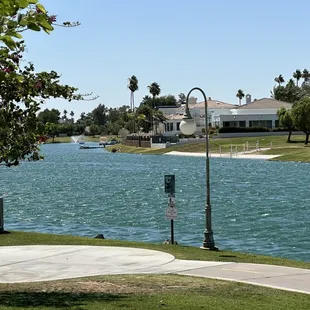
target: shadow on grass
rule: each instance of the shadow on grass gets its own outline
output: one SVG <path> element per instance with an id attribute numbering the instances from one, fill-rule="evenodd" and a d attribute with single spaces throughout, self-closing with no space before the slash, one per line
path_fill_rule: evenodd
<path id="1" fill-rule="evenodd" d="M 287 141 L 288 144 L 305 144 L 305 140 L 300 141 L 302 140 L 290 140 L 292 141 Z"/>
<path id="2" fill-rule="evenodd" d="M 119 301 L 123 300 L 128 296 L 122 295 L 111 294 L 103 293 L 79 293 L 43 292 L 0 292 L 0 306 L 20 307 L 23 309 L 29 308 L 34 309 L 36 308 L 41 309 L 44 307 L 65 308 L 86 305 L 93 302 L 108 302 Z"/>

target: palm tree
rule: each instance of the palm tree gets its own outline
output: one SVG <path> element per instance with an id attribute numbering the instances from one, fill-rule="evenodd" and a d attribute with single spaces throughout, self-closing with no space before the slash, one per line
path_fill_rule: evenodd
<path id="1" fill-rule="evenodd" d="M 159 95 L 161 91 L 159 84 L 155 82 L 154 82 L 148 86 L 149 91 L 150 93 L 153 97 L 153 110 L 155 107 L 155 97 Z"/>
<path id="2" fill-rule="evenodd" d="M 310 78 L 310 74 L 308 70 L 306 69 L 304 69 L 302 73 L 302 78 L 304 79 L 304 83 L 308 82 Z"/>
<path id="3" fill-rule="evenodd" d="M 154 110 L 155 106 L 155 97 L 159 95 L 161 91 L 159 84 L 155 82 L 154 82 L 148 86 L 149 91 L 150 93 L 153 97 L 153 105 L 152 107 Z M 157 125 L 155 129 L 155 134 L 157 134 Z M 153 127 L 153 116 L 152 118 L 152 129 Z"/>
<path id="4" fill-rule="evenodd" d="M 138 85 L 138 81 L 137 77 L 133 75 L 128 80 L 128 86 L 127 86 L 130 91 L 131 91 L 130 96 L 130 107 L 133 112 L 134 110 L 134 92 L 139 89 Z"/>
<path id="5" fill-rule="evenodd" d="M 74 121 L 73 116 L 74 118 L 74 112 L 72 110 L 70 113 L 72 124 Z"/>
<path id="6" fill-rule="evenodd" d="M 237 98 L 238 96 L 239 100 L 239 106 L 241 106 L 241 102 L 245 95 L 243 91 L 244 90 L 239 89 L 236 95 Z"/>
<path id="7" fill-rule="evenodd" d="M 302 73 L 301 70 L 297 69 L 295 70 L 297 71 L 293 72 L 293 76 L 296 80 L 296 85 L 298 86 L 299 81 L 302 77 Z"/>
<path id="8" fill-rule="evenodd" d="M 275 82 L 279 84 L 279 87 L 282 83 L 286 82 L 285 81 L 282 75 L 281 74 L 273 80 L 275 81 Z"/>
<path id="9" fill-rule="evenodd" d="M 64 110 L 63 113 L 64 114 L 63 119 L 66 120 L 67 118 L 67 112 L 68 114 L 67 110 Z"/>

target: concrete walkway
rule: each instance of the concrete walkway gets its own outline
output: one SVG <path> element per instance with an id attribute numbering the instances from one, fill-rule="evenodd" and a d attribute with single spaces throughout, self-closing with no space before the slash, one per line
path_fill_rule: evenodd
<path id="1" fill-rule="evenodd" d="M 172 255 L 162 252 L 135 248 L 95 246 L 45 246 L 12 246 L 0 247 L 0 283 L 35 282 L 100 275 L 127 274 L 177 274 L 235 281 L 310 294 L 310 270 L 267 265 L 240 263 L 176 260 Z"/>
<path id="2" fill-rule="evenodd" d="M 243 152 L 239 152 L 237 153 L 233 152 L 232 154 L 228 153 L 221 153 L 223 154 L 217 153 L 210 153 L 209 156 L 211 158 L 224 158 L 245 159 L 255 159 L 266 160 L 275 158 L 281 156 L 279 155 L 271 155 L 257 154 L 257 153 L 256 149 L 255 151 L 250 151 L 245 153 Z M 206 157 L 206 153 L 204 152 L 184 152 L 172 151 L 164 154 L 163 155 L 185 156 L 198 157 Z M 263 149 L 260 149 L 260 151 L 264 151 L 269 149 L 267 148 Z"/>

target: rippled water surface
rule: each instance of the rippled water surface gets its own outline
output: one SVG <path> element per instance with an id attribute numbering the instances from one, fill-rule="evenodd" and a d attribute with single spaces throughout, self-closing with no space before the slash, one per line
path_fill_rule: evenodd
<path id="1" fill-rule="evenodd" d="M 45 161 L 30 163 L 25 163 L 13 168 L 0 167 L 0 192 L 5 198 L 5 225 L 6 229 L 92 236 L 102 232 L 106 238 L 156 242 L 160 243 L 170 235 L 170 223 L 165 218 L 165 210 L 167 206 L 167 196 L 164 192 L 164 174 L 176 174 L 176 204 L 180 215 L 175 222 L 175 238 L 180 244 L 201 245 L 203 239 L 205 198 L 205 159 L 196 157 L 117 154 L 108 153 L 101 149 L 93 150 L 80 150 L 77 144 L 65 144 L 43 145 L 42 150 L 45 155 Z M 310 208 L 309 185 L 310 165 L 302 163 L 283 163 L 251 160 L 211 158 L 211 186 L 212 218 L 215 242 L 219 248 L 245 252 L 265 254 L 301 260 L 310 261 L 309 237 L 310 233 Z"/>

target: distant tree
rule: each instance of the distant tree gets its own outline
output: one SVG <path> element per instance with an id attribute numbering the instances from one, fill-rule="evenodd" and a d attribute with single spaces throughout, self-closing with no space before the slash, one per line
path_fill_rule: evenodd
<path id="1" fill-rule="evenodd" d="M 153 99 L 149 96 L 145 96 L 142 100 L 141 104 L 139 105 L 147 105 L 151 107 L 153 107 L 153 104 L 155 107 L 164 106 L 175 106 L 178 104 L 176 99 L 173 95 L 170 95 L 166 96 L 162 96 L 155 98 L 155 105 L 154 103 L 154 99 Z"/>
<path id="2" fill-rule="evenodd" d="M 310 99 L 309 97 L 305 97 L 294 104 L 293 109 L 292 107 L 291 113 L 294 125 L 296 128 L 302 131 L 306 134 L 305 144 L 307 145 L 309 141 L 310 129 Z"/>
<path id="3" fill-rule="evenodd" d="M 308 70 L 306 69 L 304 69 L 302 73 L 302 77 L 304 80 L 304 84 L 307 84 L 305 83 L 309 82 L 310 78 L 310 74 Z"/>
<path id="4" fill-rule="evenodd" d="M 157 134 L 157 131 L 159 123 L 163 123 L 168 119 L 163 115 L 162 111 L 157 110 L 153 110 L 153 119 L 155 123 L 155 134 Z"/>
<path id="5" fill-rule="evenodd" d="M 107 120 L 106 114 L 107 110 L 104 104 L 100 104 L 91 112 L 92 118 L 94 123 L 99 126 L 101 125 L 105 125 L 105 124 Z"/>
<path id="6" fill-rule="evenodd" d="M 293 120 L 292 118 L 291 111 L 288 109 L 283 108 L 285 107 L 281 107 L 277 112 L 277 114 L 279 122 L 279 126 L 288 130 L 289 132 L 288 139 L 287 137 L 287 142 L 291 142 L 291 134 L 294 128 Z"/>
<path id="7" fill-rule="evenodd" d="M 285 82 L 285 81 L 282 75 L 281 74 L 277 77 L 275 77 L 274 81 L 279 84 L 280 87 L 281 85 L 281 84 Z"/>
<path id="8" fill-rule="evenodd" d="M 294 103 L 302 98 L 306 95 L 306 85 L 302 85 L 301 87 L 297 86 L 292 79 L 290 79 L 285 86 L 276 86 L 274 87 L 272 92 L 271 93 L 271 97 L 276 100 L 292 103 Z"/>
<path id="9" fill-rule="evenodd" d="M 158 96 L 160 94 L 161 90 L 159 84 L 155 82 L 154 82 L 148 86 L 149 91 L 153 98 L 153 110 L 155 107 L 155 100 L 156 96 Z"/>
<path id="10" fill-rule="evenodd" d="M 239 100 L 239 107 L 241 105 L 242 99 L 243 99 L 245 95 L 243 91 L 244 90 L 239 89 L 236 95 L 237 98 L 238 96 Z"/>
<path id="11" fill-rule="evenodd" d="M 56 124 L 59 122 L 60 116 L 60 111 L 56 109 L 50 109 L 52 110 L 46 109 L 43 111 L 39 112 L 38 117 L 39 121 L 43 123 L 43 125 L 47 124 L 48 123 L 52 123 Z"/>
<path id="12" fill-rule="evenodd" d="M 67 112 L 68 114 L 67 110 L 64 110 L 63 113 L 63 119 L 66 120 L 67 120 Z"/>
<path id="13" fill-rule="evenodd" d="M 71 118 L 71 122 L 74 123 L 74 113 L 72 110 L 70 113 Z"/>
<path id="14" fill-rule="evenodd" d="M 186 95 L 184 93 L 180 93 L 178 96 L 179 100 L 178 98 L 178 103 L 181 104 L 185 104 L 186 102 Z"/>
<path id="15" fill-rule="evenodd" d="M 96 124 L 92 124 L 91 126 L 90 124 L 89 131 L 89 135 L 93 136 L 101 134 L 100 133 L 100 127 Z"/>
<path id="16" fill-rule="evenodd" d="M 296 70 L 293 74 L 293 76 L 296 80 L 296 84 L 298 87 L 299 81 L 302 77 L 302 73 L 300 69 L 296 69 Z"/>
<path id="17" fill-rule="evenodd" d="M 138 90 L 139 89 L 138 84 L 138 80 L 136 76 L 134 75 L 128 79 L 128 86 L 127 86 L 130 91 L 130 107 L 133 112 L 134 112 L 135 107 L 134 106 L 134 92 Z"/>
<path id="18" fill-rule="evenodd" d="M 58 133 L 58 128 L 57 124 L 53 123 L 49 123 L 49 122 L 45 124 L 45 133 L 51 137 L 52 137 L 52 141 L 54 144 L 54 139 L 55 137 Z"/>
<path id="19" fill-rule="evenodd" d="M 150 132 L 151 129 L 153 112 L 154 111 L 151 106 L 145 104 L 141 104 L 137 110 L 137 112 L 138 118 L 137 116 L 138 124 L 139 128 L 143 128 L 143 132 Z"/>

